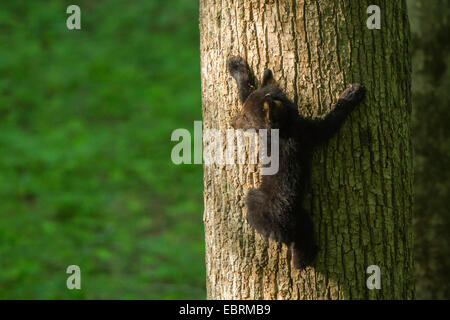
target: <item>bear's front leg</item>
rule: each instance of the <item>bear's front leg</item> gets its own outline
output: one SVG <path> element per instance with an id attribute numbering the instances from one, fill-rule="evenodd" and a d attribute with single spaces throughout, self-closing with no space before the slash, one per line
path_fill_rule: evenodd
<path id="1" fill-rule="evenodd" d="M 243 105 L 247 98 L 251 93 L 254 89 L 254 85 L 252 81 L 252 78 L 249 67 L 246 61 L 242 57 L 236 56 L 229 59 L 227 64 L 228 70 L 231 76 L 235 79 L 237 83 L 240 100 Z"/>
<path id="2" fill-rule="evenodd" d="M 348 116 L 354 109 L 358 105 L 364 100 L 366 91 L 365 87 L 359 84 L 352 84 L 345 89 L 341 94 L 338 99 L 333 110 L 327 114 L 324 118 L 312 119 L 303 119 L 302 122 L 309 132 L 312 139 L 315 144 L 319 144 L 324 142 L 333 137 L 338 131 Z"/>
<path id="3" fill-rule="evenodd" d="M 336 107 L 339 107 L 339 105 L 345 106 L 348 110 L 349 109 L 353 108 L 362 102 L 365 96 L 365 91 L 366 93 L 365 87 L 359 84 L 351 84 L 340 94 Z"/>

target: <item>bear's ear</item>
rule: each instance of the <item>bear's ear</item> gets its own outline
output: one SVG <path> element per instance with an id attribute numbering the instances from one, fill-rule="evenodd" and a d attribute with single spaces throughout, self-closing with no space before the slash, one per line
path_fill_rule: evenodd
<path id="1" fill-rule="evenodd" d="M 276 121 L 279 117 L 282 111 L 283 105 L 281 101 L 273 98 L 270 94 L 267 94 L 264 98 L 263 105 L 263 109 L 266 115 L 266 119 L 270 121 Z"/>
<path id="2" fill-rule="evenodd" d="M 262 83 L 262 87 L 264 87 L 270 85 L 276 85 L 276 81 L 274 80 L 272 71 L 270 69 L 266 69 L 264 72 Z"/>

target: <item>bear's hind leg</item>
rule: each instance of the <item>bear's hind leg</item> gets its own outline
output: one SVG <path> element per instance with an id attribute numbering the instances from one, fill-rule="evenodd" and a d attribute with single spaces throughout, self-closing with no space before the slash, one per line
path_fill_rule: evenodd
<path id="1" fill-rule="evenodd" d="M 247 214 L 247 220 L 250 225 L 259 233 L 268 239 L 271 235 L 272 231 L 272 224 L 270 220 L 270 216 L 267 211 L 269 207 L 267 203 L 267 198 L 265 194 L 259 189 L 251 189 L 248 193 L 246 200 Z"/>
<path id="2" fill-rule="evenodd" d="M 300 270 L 304 269 L 306 266 L 311 265 L 317 255 L 319 249 L 316 243 L 314 235 L 314 229 L 313 224 L 308 212 L 302 208 L 299 214 L 300 218 L 296 230 L 295 241 L 292 242 L 290 246 L 292 252 L 292 256 L 294 267 Z"/>

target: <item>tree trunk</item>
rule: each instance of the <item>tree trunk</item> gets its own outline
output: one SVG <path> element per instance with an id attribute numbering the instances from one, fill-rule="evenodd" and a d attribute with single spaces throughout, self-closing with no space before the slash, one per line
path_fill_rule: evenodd
<path id="1" fill-rule="evenodd" d="M 450 83 L 450 40 L 448 36 L 448 32 L 450 25 L 450 9 L 448 0 L 409 0 L 408 4 L 412 24 L 413 38 L 413 80 L 412 88 L 414 112 L 413 119 L 415 156 L 415 191 L 414 222 L 416 238 L 415 245 L 415 262 L 417 298 L 422 299 L 450 299 L 450 213 L 448 205 L 450 196 L 450 172 L 448 168 L 450 163 L 450 128 L 448 124 L 450 120 L 450 95 L 448 91 Z"/>
<path id="2" fill-rule="evenodd" d="M 260 181 L 258 165 L 204 165 L 204 215 L 206 246 L 207 299 L 409 299 L 414 297 L 412 216 L 412 152 L 410 140 L 410 85 L 409 28 L 405 1 L 381 1 L 381 30 L 368 30 L 367 25 L 367 1 L 309 0 L 280 0 L 212 1 L 200 0 L 201 65 L 202 77 L 203 129 L 218 129 L 223 133 L 240 107 L 236 86 L 226 69 L 226 60 L 233 55 L 239 55 L 247 59 L 259 79 L 265 68 L 271 68 L 278 83 L 297 104 L 302 115 L 316 117 L 328 112 L 340 92 L 350 83 L 363 83 L 367 89 L 366 102 L 354 111 L 336 137 L 314 153 L 310 195 L 304 206 L 312 213 L 317 241 L 320 251 L 314 265 L 300 272 L 292 267 L 287 246 L 263 238 L 252 230 L 246 221 L 245 197 L 247 190 L 258 185 Z M 381 289 L 368 290 L 366 268 L 375 264 L 381 268 Z"/>

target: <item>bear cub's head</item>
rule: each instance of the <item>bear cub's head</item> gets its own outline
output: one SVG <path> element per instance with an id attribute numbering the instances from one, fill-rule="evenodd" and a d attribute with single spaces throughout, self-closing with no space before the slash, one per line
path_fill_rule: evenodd
<path id="1" fill-rule="evenodd" d="M 298 115 L 296 108 L 293 108 L 292 102 L 288 99 L 284 93 L 276 84 L 271 70 L 267 69 L 264 74 L 261 86 L 248 96 L 242 108 L 231 122 L 232 128 L 245 130 L 250 129 L 278 129 L 282 130 L 289 127 L 291 123 Z"/>

